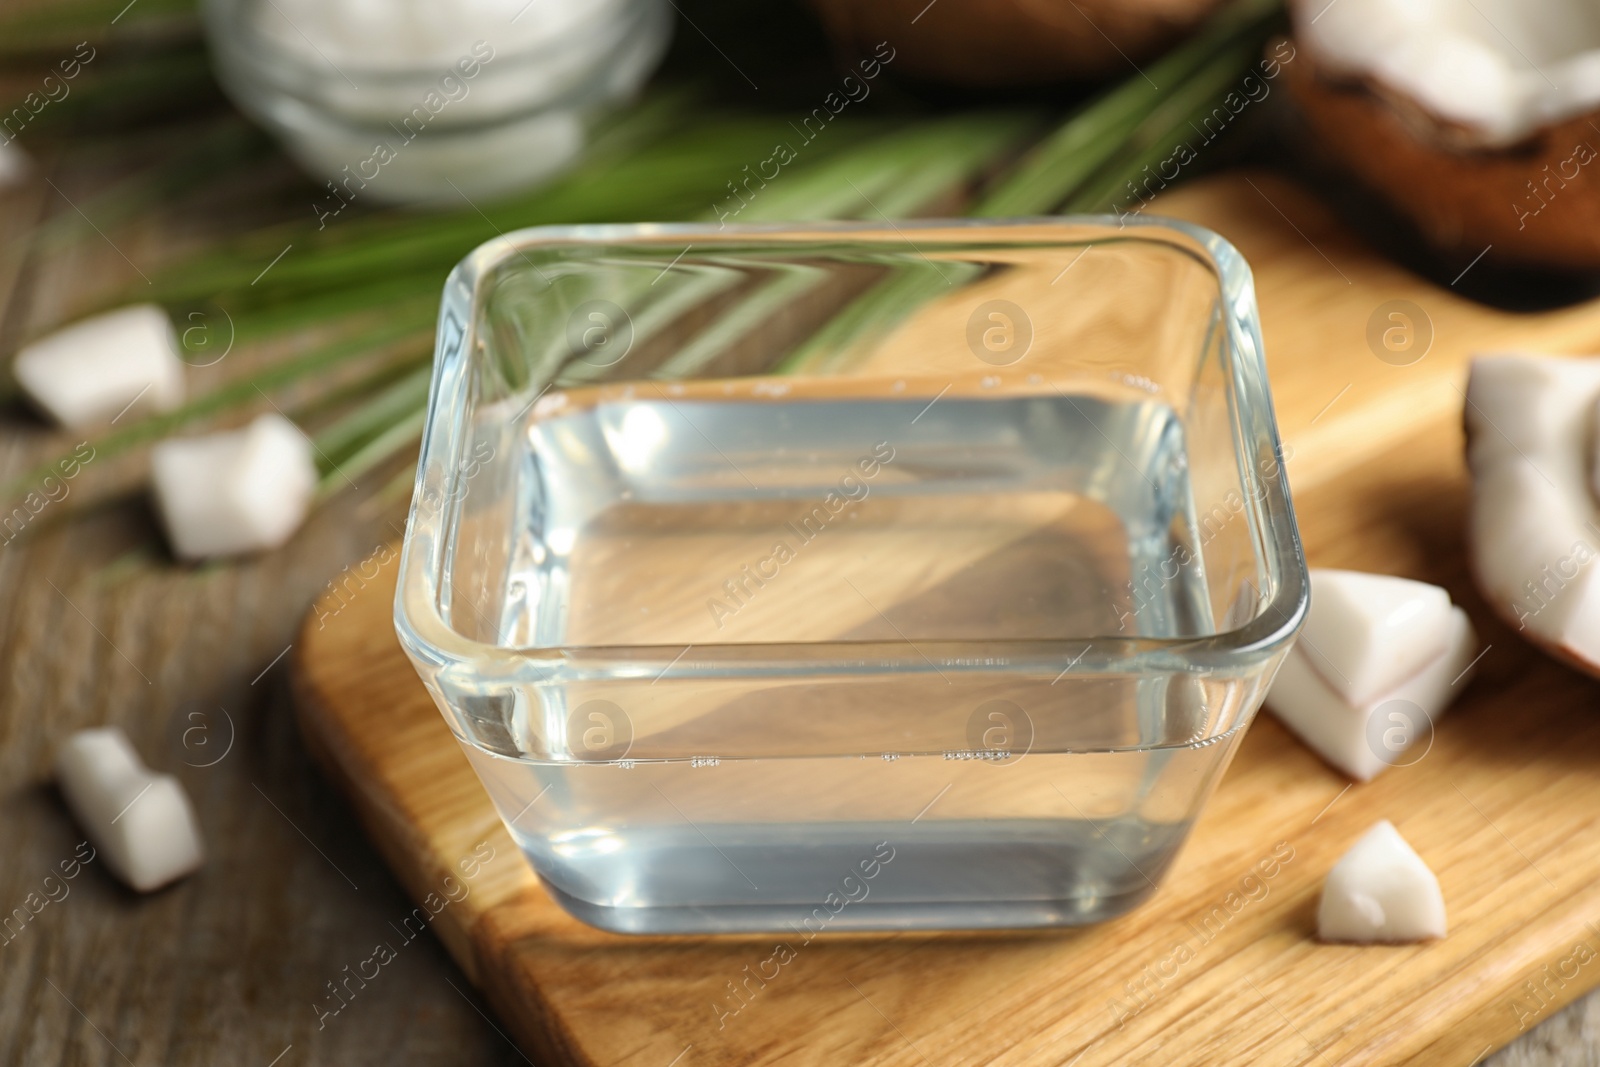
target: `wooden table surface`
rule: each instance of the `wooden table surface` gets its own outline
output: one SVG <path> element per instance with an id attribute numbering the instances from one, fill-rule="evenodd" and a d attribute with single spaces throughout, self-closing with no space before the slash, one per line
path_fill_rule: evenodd
<path id="1" fill-rule="evenodd" d="M 81 839 L 50 780 L 53 752 L 68 732 L 87 726 L 119 724 L 152 766 L 178 775 L 197 806 L 209 858 L 199 874 L 151 897 L 133 894 L 92 863 L 10 941 L 0 935 L 0 1064 L 138 1065 L 505 1064 L 525 1062 L 485 1015 L 482 1004 L 432 936 L 419 939 L 341 1014 L 320 1028 L 313 1005 L 413 907 L 365 840 L 342 800 L 312 767 L 294 727 L 287 685 L 291 641 L 309 602 L 342 565 L 359 559 L 403 525 L 404 501 L 380 507 L 348 491 L 317 514 L 285 549 L 237 566 L 182 567 L 170 561 L 142 495 L 123 496 L 69 524 L 58 522 L 118 471 L 111 459 L 92 462 L 68 495 L 39 514 L 26 534 L 0 548 L 0 915 L 22 905 Z M 36 257 L 17 245 L 34 219 L 65 206 L 47 184 L 0 196 L 0 351 L 10 352 L 34 325 L 54 321 L 91 285 L 136 282 L 131 264 L 103 242 L 80 244 L 61 257 Z M 73 443 L 19 407 L 0 410 L 0 481 L 10 481 Z M 117 237 L 121 252 L 143 268 L 157 245 L 183 236 L 151 232 L 149 249 Z"/>
<path id="2" fill-rule="evenodd" d="M 404 502 L 375 503 L 349 491 L 321 511 L 284 550 L 238 566 L 180 567 L 168 559 L 141 496 L 118 498 L 70 524 L 58 522 L 93 494 L 93 480 L 124 472 L 110 459 L 36 519 L 27 535 L 0 548 L 0 915 L 22 905 L 81 839 L 50 782 L 52 752 L 72 729 L 109 723 L 123 726 L 151 765 L 178 775 L 196 802 L 210 855 L 201 873 L 152 897 L 137 897 L 92 864 L 10 941 L 0 937 L 0 1064 L 140 1065 L 491 1064 L 524 1062 L 430 933 L 416 941 L 341 1013 L 320 1026 L 316 1009 L 330 983 L 369 954 L 411 907 L 337 795 L 308 760 L 288 707 L 286 663 L 298 622 L 312 598 L 341 566 L 366 556 L 399 528 Z M 142 256 L 193 235 L 150 232 L 118 249 L 87 242 L 48 258 L 18 246 L 32 221 L 62 207 L 49 185 L 0 197 L 0 352 L 10 352 L 29 331 L 59 318 L 86 284 L 128 282 Z M 1500 1067 L 1600 1063 L 1599 993 L 1550 1018 L 1484 1063 Z M 0 411 L 0 479 L 9 480 L 72 442 L 17 408 Z"/>

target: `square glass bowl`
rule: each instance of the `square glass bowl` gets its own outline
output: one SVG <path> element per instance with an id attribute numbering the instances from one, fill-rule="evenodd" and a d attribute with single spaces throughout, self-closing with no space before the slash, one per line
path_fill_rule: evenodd
<path id="1" fill-rule="evenodd" d="M 524 230 L 480 247 L 447 280 L 430 402 L 395 611 L 399 637 L 516 840 L 558 903 L 586 923 L 625 933 L 1058 926 L 1114 917 L 1152 894 L 1236 748 L 1305 614 L 1308 586 L 1266 383 L 1251 273 L 1219 236 L 1183 223 L 1086 218 L 860 224 L 586 226 Z"/>

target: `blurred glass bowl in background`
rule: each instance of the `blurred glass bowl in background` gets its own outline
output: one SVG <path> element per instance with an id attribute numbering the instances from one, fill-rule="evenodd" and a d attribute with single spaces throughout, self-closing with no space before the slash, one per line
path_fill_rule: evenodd
<path id="1" fill-rule="evenodd" d="M 589 122 L 639 89 L 658 64 L 672 33 L 667 0 L 448 0 L 375 4 L 365 0 L 205 0 L 205 27 L 218 80 L 239 107 L 271 131 L 306 170 L 329 183 L 328 198 L 315 209 L 324 221 L 353 201 L 424 202 L 500 196 L 556 175 L 582 155 Z"/>

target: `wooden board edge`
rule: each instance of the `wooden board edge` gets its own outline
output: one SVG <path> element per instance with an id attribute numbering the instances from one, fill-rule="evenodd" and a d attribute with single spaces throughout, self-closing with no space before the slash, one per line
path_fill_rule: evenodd
<path id="1" fill-rule="evenodd" d="M 313 763 L 350 802 L 364 833 L 411 901 L 419 904 L 453 869 L 378 789 L 360 783 L 385 781 L 378 767 L 367 765 L 357 748 L 345 742 L 337 715 L 305 662 L 302 650 L 315 646 L 326 595 L 308 607 L 290 658 L 290 689 L 296 724 Z M 518 1050 L 533 1056 L 534 1061 L 596 1067 L 577 1040 L 544 1008 L 536 991 L 519 990 L 512 952 L 493 948 L 514 943 L 494 934 L 521 904 L 524 893 L 540 891 L 532 887 L 479 907 L 445 909 L 430 926 L 461 971 L 515 1035 Z M 508 853 L 518 863 L 524 860 L 503 830 Z"/>
<path id="2" fill-rule="evenodd" d="M 361 775 L 364 770 L 371 780 L 378 780 L 376 769 L 352 766 L 356 751 L 343 740 L 329 701 L 304 663 L 302 650 L 315 643 L 311 635 L 312 624 L 319 619 L 320 598 L 308 611 L 290 657 L 290 689 L 296 722 L 303 741 L 315 764 L 350 802 L 366 836 L 412 901 L 420 903 L 452 869 L 434 855 L 428 841 L 374 789 L 361 786 Z M 481 988 L 482 963 L 470 932 L 475 920 L 463 922 L 464 909 L 449 908 L 431 925 L 454 960 L 473 984 Z M 438 870 L 429 871 L 417 864 L 417 856 L 426 856 Z"/>

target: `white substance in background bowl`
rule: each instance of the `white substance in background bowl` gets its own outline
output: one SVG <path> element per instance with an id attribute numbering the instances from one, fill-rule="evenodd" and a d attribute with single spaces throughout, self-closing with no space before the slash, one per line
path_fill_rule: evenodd
<path id="1" fill-rule="evenodd" d="M 1600 398 L 1600 360 L 1507 355 L 1479 357 L 1473 361 L 1466 396 L 1465 420 L 1469 433 L 1467 457 L 1474 483 L 1469 541 L 1475 578 L 1492 607 L 1525 634 L 1600 672 L 1600 527 L 1591 467 L 1597 402 Z"/>
<path id="2" fill-rule="evenodd" d="M 500 196 L 551 178 L 581 156 L 588 122 L 638 90 L 664 54 L 674 19 L 668 0 L 207 0 L 207 29 L 221 83 L 240 106 L 279 136 L 293 156 L 328 185 L 313 209 L 324 226 L 351 201 L 446 202 Z"/>
<path id="3" fill-rule="evenodd" d="M 581 154 L 586 138 L 581 118 L 573 111 L 554 110 L 537 113 L 523 120 L 467 131 L 437 130 L 406 145 L 361 194 L 376 202 L 437 202 L 459 207 L 463 196 L 473 200 L 501 196 L 560 172 Z M 304 131 L 301 137 L 285 147 L 311 173 L 335 173 L 350 160 L 370 152 L 370 140 L 354 135 L 345 127 L 328 124 Z"/>
<path id="4" fill-rule="evenodd" d="M 1330 870 L 1323 887 L 1318 916 L 1318 937 L 1325 941 L 1354 942 L 1408 942 L 1445 937 L 1448 928 L 1445 905 L 1436 876 L 1388 820 L 1376 823 Z"/>
<path id="5" fill-rule="evenodd" d="M 318 480 L 310 442 L 291 422 L 276 414 L 265 414 L 242 430 L 161 442 L 152 452 L 152 475 L 157 504 L 175 553 L 184 560 L 228 556 L 275 547 L 288 539 L 305 519 Z"/>
<path id="6" fill-rule="evenodd" d="M 136 890 L 147 893 L 197 869 L 204 860 L 197 820 L 189 798 L 175 777 L 152 773 L 142 762 L 122 730 L 113 727 L 78 731 L 66 740 L 57 754 L 56 773 L 59 786 L 71 810 L 114 874 Z"/>
<path id="7" fill-rule="evenodd" d="M 653 67 L 660 50 L 654 42 L 627 42 L 623 36 L 633 17 L 634 0 L 417 0 L 376 4 L 351 0 L 277 0 L 252 8 L 259 35 L 309 70 L 328 76 L 320 86 L 321 103 L 330 115 L 367 128 L 354 153 L 342 152 L 340 166 L 371 154 L 373 135 L 385 137 L 397 148 L 400 141 L 386 136 L 410 115 L 426 123 L 425 142 L 439 131 L 525 117 L 535 110 L 576 102 L 566 99 L 605 69 L 626 74 L 619 92 L 632 92 Z M 472 75 L 466 77 L 457 64 L 465 60 Z M 431 93 L 434 107 L 423 108 Z"/>
<path id="8" fill-rule="evenodd" d="M 1296 34 L 1321 62 L 1333 71 L 1372 78 L 1412 100 L 1437 117 L 1471 128 L 1488 145 L 1505 145 L 1524 138 L 1538 128 L 1600 108 L 1600 6 L 1585 0 L 1340 0 L 1294 0 Z"/>
<path id="9" fill-rule="evenodd" d="M 500 54 L 548 47 L 612 17 L 627 6 L 624 0 L 275 0 L 257 9 L 260 30 L 284 49 L 355 70 L 419 67 L 449 68 L 478 41 L 486 41 Z"/>
<path id="10" fill-rule="evenodd" d="M 183 401 L 183 366 L 177 355 L 178 342 L 166 313 L 156 305 L 136 305 L 84 319 L 26 345 L 14 360 L 14 375 L 29 397 L 64 427 L 81 428 L 114 419 L 133 403 L 155 411 L 171 410 Z"/>

